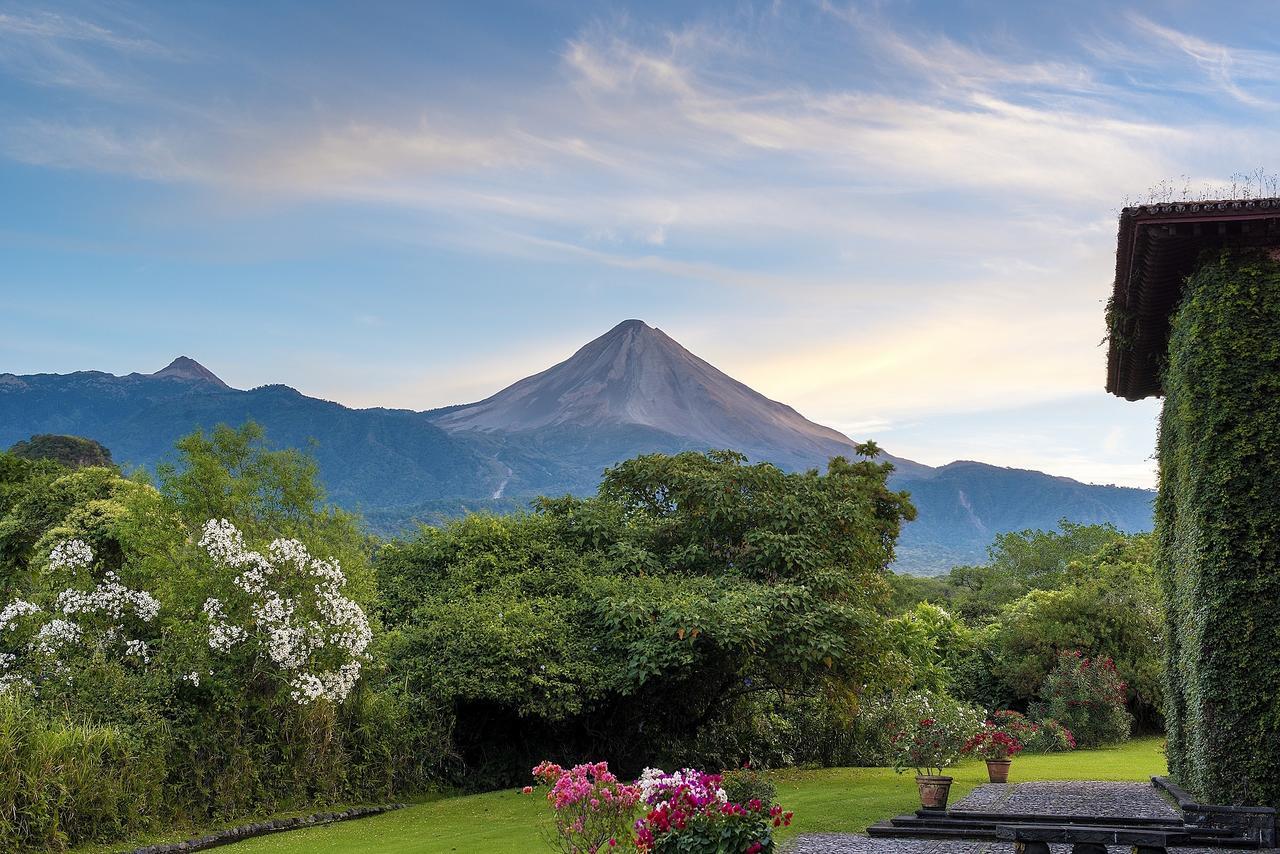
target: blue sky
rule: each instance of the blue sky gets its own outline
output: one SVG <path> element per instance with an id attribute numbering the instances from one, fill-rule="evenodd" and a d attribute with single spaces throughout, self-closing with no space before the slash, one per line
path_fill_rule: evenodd
<path id="1" fill-rule="evenodd" d="M 820 421 L 929 464 L 965 457 L 1099 481 L 1151 486 L 1157 401 L 1129 404 L 1104 394 L 1103 306 L 1114 272 L 1115 215 L 1123 203 L 1155 194 L 1231 194 L 1233 174 L 1259 169 L 1280 141 L 1280 44 L 1272 4 L 1148 3 L 564 3 L 0 3 L 0 372 L 154 371 L 179 354 L 192 355 L 238 388 L 278 381 L 348 405 L 423 408 L 478 399 L 555 361 L 624 318 L 643 317 L 738 379 Z"/>

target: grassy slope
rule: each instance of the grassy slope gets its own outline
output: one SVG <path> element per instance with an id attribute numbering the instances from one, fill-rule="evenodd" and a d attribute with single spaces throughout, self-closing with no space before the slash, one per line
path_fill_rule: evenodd
<path id="1" fill-rule="evenodd" d="M 522 854 L 543 849 L 537 833 L 544 826 L 545 800 L 505 791 L 427 802 L 381 816 L 331 826 L 267 836 L 219 849 L 227 854 L 439 854 L 446 852 L 476 852 L 480 854 Z M 796 812 L 796 820 L 787 836 L 807 832 L 832 831 L 856 832 L 886 817 L 913 810 L 917 803 L 912 777 L 877 767 L 780 771 L 775 775 L 781 803 Z M 1113 749 L 1017 758 L 1010 781 L 1057 779 L 1072 780 L 1145 780 L 1166 770 L 1160 739 L 1146 738 Z M 985 779 L 985 766 L 971 761 L 951 770 L 956 779 L 952 797 L 956 801 Z"/>

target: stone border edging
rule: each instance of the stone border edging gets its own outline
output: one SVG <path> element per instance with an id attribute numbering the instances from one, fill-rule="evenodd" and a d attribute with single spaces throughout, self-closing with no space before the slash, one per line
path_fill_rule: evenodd
<path id="1" fill-rule="evenodd" d="M 229 828 L 180 842 L 155 844 L 128 850 L 122 854 L 179 854 L 207 849 L 229 844 L 253 837 L 316 826 L 320 826 L 379 814 L 405 807 L 404 802 L 376 806 L 354 807 L 338 812 L 321 812 L 306 816 L 268 820 Z"/>
<path id="2" fill-rule="evenodd" d="M 1195 801 L 1192 795 L 1164 776 L 1152 776 L 1151 781 L 1153 786 L 1164 791 L 1176 801 L 1186 825 L 1231 829 L 1242 833 L 1258 841 L 1264 848 L 1274 848 L 1276 841 L 1276 809 L 1268 807 L 1202 804 Z"/>

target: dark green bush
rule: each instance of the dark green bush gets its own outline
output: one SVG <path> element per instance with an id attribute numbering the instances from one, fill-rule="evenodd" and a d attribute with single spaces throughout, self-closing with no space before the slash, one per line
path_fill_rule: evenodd
<path id="1" fill-rule="evenodd" d="M 543 500 L 534 513 L 503 517 L 473 516 L 382 549 L 377 561 L 385 619 L 393 628 L 390 667 L 410 695 L 436 699 L 455 721 L 454 738 L 470 784 L 517 783 L 542 756 L 605 759 L 626 775 L 653 764 L 735 767 L 744 760 L 783 763 L 794 740 L 784 706 L 794 698 L 839 697 L 860 688 L 900 681 L 911 666 L 890 644 L 888 626 L 878 609 L 889 595 L 883 576 L 902 520 L 914 514 L 904 495 L 886 488 L 887 468 L 871 461 L 832 460 L 827 472 L 787 473 L 769 464 L 747 465 L 740 454 L 716 452 L 644 456 L 607 471 L 598 497 Z"/>
<path id="2" fill-rule="evenodd" d="M 1032 705 L 1032 714 L 1036 719 L 1057 721 L 1071 731 L 1078 746 L 1084 748 L 1097 747 L 1125 740 L 1130 736 L 1132 719 L 1126 708 L 1126 686 L 1118 674 L 1114 662 L 1107 658 L 1090 659 L 1075 651 L 1060 653 L 1057 664 L 1046 678 L 1040 692 L 1041 700 Z"/>
<path id="3" fill-rule="evenodd" d="M 722 786 L 730 803 L 747 804 L 756 799 L 766 807 L 771 806 L 776 802 L 777 791 L 776 786 L 767 776 L 755 768 L 746 767 L 725 772 L 722 776 Z"/>
<path id="4" fill-rule="evenodd" d="M 1028 752 L 1035 753 L 1049 753 L 1070 751 L 1076 749 L 1076 742 L 1073 733 L 1057 721 L 1050 718 L 1046 718 L 1036 722 L 1034 730 L 1027 734 L 1025 738 L 1025 747 Z"/>

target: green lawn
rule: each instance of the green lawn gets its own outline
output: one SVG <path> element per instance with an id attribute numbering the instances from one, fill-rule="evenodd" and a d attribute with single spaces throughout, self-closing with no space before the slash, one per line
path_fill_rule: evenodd
<path id="1" fill-rule="evenodd" d="M 544 799 L 506 791 L 426 802 L 373 818 L 256 838 L 218 850 L 227 854 L 439 854 L 446 852 L 476 852 L 480 854 L 525 854 L 542 849 L 539 835 L 546 809 Z M 857 832 L 886 817 L 913 810 L 918 804 L 912 777 L 881 768 L 844 768 L 836 769 L 780 771 L 774 775 L 781 803 L 797 815 L 786 836 L 815 831 Z M 1143 780 L 1166 771 L 1160 739 L 1144 738 L 1114 749 L 1019 757 L 1012 766 L 1011 782 L 1034 780 Z M 971 761 L 954 768 L 953 802 L 985 780 L 985 765 Z"/>
<path id="2" fill-rule="evenodd" d="M 774 774 L 779 801 L 796 813 L 791 833 L 836 831 L 856 833 L 885 818 L 912 811 L 919 806 L 912 773 L 897 775 L 889 768 L 838 768 L 803 771 L 781 771 Z M 1010 782 L 1037 780 L 1099 780 L 1106 781 L 1149 780 L 1150 776 L 1166 773 L 1165 757 L 1161 751 L 1162 738 L 1134 739 L 1119 748 L 1041 755 L 1026 755 L 1016 758 L 1011 769 Z M 974 760 L 952 768 L 949 772 L 955 779 L 950 798 L 953 803 L 987 780 L 985 764 Z M 412 850 L 431 851 L 446 849 L 422 848 Z"/>

